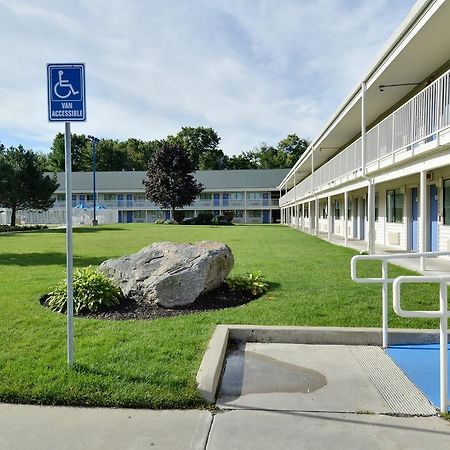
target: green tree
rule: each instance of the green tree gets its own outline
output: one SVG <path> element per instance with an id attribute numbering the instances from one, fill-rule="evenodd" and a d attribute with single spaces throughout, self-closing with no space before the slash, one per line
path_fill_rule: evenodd
<path id="1" fill-rule="evenodd" d="M 198 170 L 225 170 L 228 166 L 228 158 L 221 149 L 213 149 L 208 151 L 201 154 L 199 159 L 199 163 Z"/>
<path id="2" fill-rule="evenodd" d="M 298 137 L 299 136 L 296 133 L 290 134 L 279 142 L 277 148 L 279 152 L 283 152 L 286 156 L 286 160 L 287 168 L 292 168 L 303 153 L 304 153 L 310 144 L 310 141 L 306 139 Z"/>
<path id="3" fill-rule="evenodd" d="M 101 139 L 96 146 L 96 166 L 98 171 L 114 171 L 131 170 L 131 165 L 125 147 L 119 141 L 110 139 Z"/>
<path id="4" fill-rule="evenodd" d="M 92 170 L 92 152 L 91 145 L 85 135 L 71 134 L 72 160 L 72 171 L 88 171 Z M 49 165 L 52 171 L 65 171 L 65 156 L 64 133 L 59 133 L 55 136 L 49 155 Z"/>
<path id="5" fill-rule="evenodd" d="M 170 208 L 173 216 L 176 208 L 181 208 L 185 206 L 191 205 L 202 191 L 204 186 L 197 182 L 192 174 L 196 170 L 190 157 L 180 145 L 163 141 L 160 145 L 148 167 L 147 175 L 147 179 L 143 181 L 146 198 L 164 208 Z"/>
<path id="6" fill-rule="evenodd" d="M 16 213 L 20 210 L 32 209 L 41 211 L 49 209 L 54 204 L 54 200 L 50 196 L 54 193 L 58 186 L 56 179 L 44 174 L 44 168 L 41 160 L 38 154 L 30 150 L 25 150 L 22 146 L 16 147 L 11 147 L 7 150 L 1 145 L 0 150 L 0 206 L 11 209 L 11 226 L 15 226 L 16 222 Z"/>
<path id="7" fill-rule="evenodd" d="M 142 171 L 147 170 L 150 162 L 155 152 L 160 145 L 160 141 L 144 141 L 133 138 L 130 138 L 123 144 L 125 149 L 131 170 Z"/>
<path id="8" fill-rule="evenodd" d="M 211 153 L 215 154 L 217 150 L 221 139 L 218 135 L 212 128 L 200 127 L 182 127 L 181 131 L 174 136 L 168 136 L 167 141 L 169 142 L 178 144 L 183 147 L 186 152 L 190 155 L 196 170 L 199 168 L 202 156 L 206 162 L 206 154 Z"/>
<path id="9" fill-rule="evenodd" d="M 259 148 L 260 149 L 255 149 L 255 155 L 257 159 L 257 164 L 259 169 L 264 169 L 287 168 L 287 162 L 286 153 L 278 151 L 279 150 L 264 143 L 262 143 Z"/>
<path id="10" fill-rule="evenodd" d="M 231 170 L 254 169 L 258 168 L 257 160 L 254 151 L 250 151 L 248 152 L 243 152 L 238 155 L 234 155 L 228 158 L 227 164 L 227 168 Z"/>

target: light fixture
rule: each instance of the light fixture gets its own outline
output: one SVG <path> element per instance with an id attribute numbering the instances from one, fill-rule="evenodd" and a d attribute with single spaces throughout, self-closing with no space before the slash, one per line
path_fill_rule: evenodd
<path id="1" fill-rule="evenodd" d="M 412 83 L 406 83 L 388 84 L 383 84 L 378 86 L 380 92 L 383 92 L 385 88 L 393 87 L 410 86 L 416 86 L 422 83 L 414 82 Z"/>

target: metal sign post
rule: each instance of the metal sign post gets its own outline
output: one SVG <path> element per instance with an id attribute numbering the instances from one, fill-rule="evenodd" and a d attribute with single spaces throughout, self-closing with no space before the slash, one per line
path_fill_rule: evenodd
<path id="1" fill-rule="evenodd" d="M 71 150 L 71 137 L 70 122 L 65 122 L 65 135 L 64 139 L 65 145 L 65 181 L 66 203 L 66 260 L 67 282 L 67 362 L 70 367 L 73 365 L 74 359 L 74 350 L 73 309 L 73 243 L 72 220 L 72 201 Z"/>
<path id="2" fill-rule="evenodd" d="M 67 288 L 67 364 L 72 368 L 74 361 L 74 354 L 73 283 L 73 243 L 72 220 L 72 178 L 71 173 L 72 169 L 71 156 L 71 136 L 70 121 L 86 121 L 84 64 L 47 64 L 48 105 L 48 121 L 65 122 L 65 182 L 66 204 L 66 244 Z"/>

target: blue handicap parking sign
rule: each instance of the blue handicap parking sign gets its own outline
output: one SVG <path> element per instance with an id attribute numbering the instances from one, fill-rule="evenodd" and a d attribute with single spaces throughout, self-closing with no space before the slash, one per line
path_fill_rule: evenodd
<path id="1" fill-rule="evenodd" d="M 84 64 L 47 64 L 48 95 L 48 115 L 49 121 L 61 121 L 65 122 L 78 121 L 86 121 L 85 92 L 85 69 Z"/>

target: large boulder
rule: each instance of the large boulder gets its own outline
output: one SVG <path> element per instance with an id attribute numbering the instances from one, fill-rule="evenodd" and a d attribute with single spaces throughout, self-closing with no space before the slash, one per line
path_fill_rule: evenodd
<path id="1" fill-rule="evenodd" d="M 194 244 L 181 244 L 166 242 L 160 242 L 144 248 L 134 254 L 104 261 L 98 269 L 114 281 L 122 290 L 125 296 L 129 297 L 139 302 L 155 302 L 164 307 L 171 307 L 185 305 L 192 303 L 202 294 L 220 286 L 233 268 L 234 260 L 231 250 L 227 245 L 217 242 L 204 241 Z"/>

